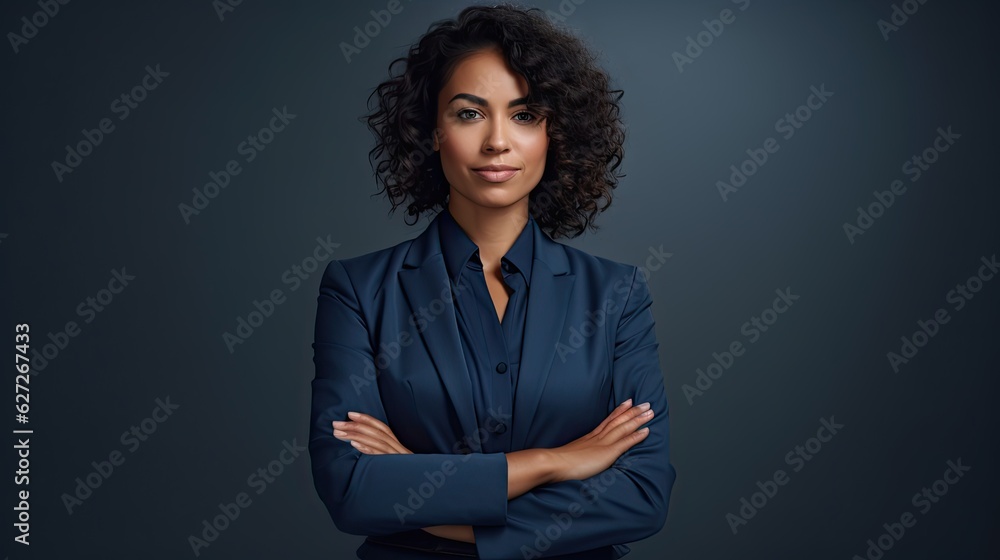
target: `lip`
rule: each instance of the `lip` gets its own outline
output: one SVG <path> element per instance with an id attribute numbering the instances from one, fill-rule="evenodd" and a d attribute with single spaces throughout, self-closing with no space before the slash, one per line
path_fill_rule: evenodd
<path id="1" fill-rule="evenodd" d="M 506 181 L 512 178 L 520 169 L 506 165 L 491 165 L 473 169 L 471 170 L 487 181 L 497 183 Z"/>
<path id="2" fill-rule="evenodd" d="M 508 165 L 498 164 L 491 165 L 483 166 L 479 168 L 474 168 L 473 171 L 497 171 L 514 170 L 519 169 Z"/>

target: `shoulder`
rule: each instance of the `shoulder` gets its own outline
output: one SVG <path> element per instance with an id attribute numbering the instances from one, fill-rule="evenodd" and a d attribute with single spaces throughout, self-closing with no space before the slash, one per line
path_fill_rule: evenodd
<path id="1" fill-rule="evenodd" d="M 559 243 L 564 249 L 569 262 L 569 268 L 586 289 L 618 304 L 624 309 L 644 308 L 652 303 L 652 294 L 649 284 L 649 277 L 672 255 L 661 250 L 657 252 L 654 248 L 650 249 L 651 256 L 645 261 L 645 267 L 627 263 L 591 254 L 585 251 Z"/>
<path id="2" fill-rule="evenodd" d="M 355 256 L 332 260 L 327 265 L 323 280 L 324 284 L 337 281 L 350 283 L 359 298 L 364 299 L 372 297 L 386 279 L 393 278 L 402 265 L 403 260 L 414 239 L 409 239 L 392 246 Z"/>
<path id="3" fill-rule="evenodd" d="M 630 284 L 637 274 L 638 266 L 595 255 L 571 246 L 556 242 L 563 248 L 569 262 L 571 271 L 575 274 L 597 279 L 614 284 L 615 282 L 620 280 Z"/>

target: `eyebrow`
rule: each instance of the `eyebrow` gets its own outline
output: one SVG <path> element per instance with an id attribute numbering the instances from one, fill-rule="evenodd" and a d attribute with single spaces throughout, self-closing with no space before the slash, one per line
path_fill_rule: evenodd
<path id="1" fill-rule="evenodd" d="M 465 99 L 485 107 L 489 107 L 488 101 L 478 96 L 466 93 L 458 93 L 449 102 L 449 104 L 458 99 Z M 520 97 L 509 102 L 508 109 L 519 105 L 526 104 L 527 97 Z"/>

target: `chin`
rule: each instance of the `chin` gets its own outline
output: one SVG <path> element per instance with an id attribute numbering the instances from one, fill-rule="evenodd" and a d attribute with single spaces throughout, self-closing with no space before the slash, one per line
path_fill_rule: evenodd
<path id="1" fill-rule="evenodd" d="M 504 208 L 513 205 L 524 197 L 511 196 L 506 193 L 504 193 L 497 196 L 480 196 L 472 197 L 471 199 L 473 203 L 479 206 L 491 208 Z"/>
<path id="2" fill-rule="evenodd" d="M 473 183 L 464 188 L 459 190 L 459 193 L 472 202 L 481 206 L 499 208 L 509 206 L 521 200 L 529 195 L 532 189 L 510 183 L 490 183 L 477 178 Z"/>

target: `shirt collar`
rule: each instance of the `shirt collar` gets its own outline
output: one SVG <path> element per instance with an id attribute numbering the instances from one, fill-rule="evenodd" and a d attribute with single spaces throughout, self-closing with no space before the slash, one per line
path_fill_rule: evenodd
<path id="1" fill-rule="evenodd" d="M 441 243 L 442 252 L 450 279 L 453 283 L 457 283 L 458 278 L 467 263 L 478 252 L 478 247 L 468 236 L 451 214 L 446 206 L 441 212 L 439 236 Z M 529 214 L 528 221 L 515 242 L 502 259 L 510 262 L 523 274 L 526 283 L 530 285 L 531 268 L 533 260 L 534 231 L 535 227 L 534 219 Z"/>

